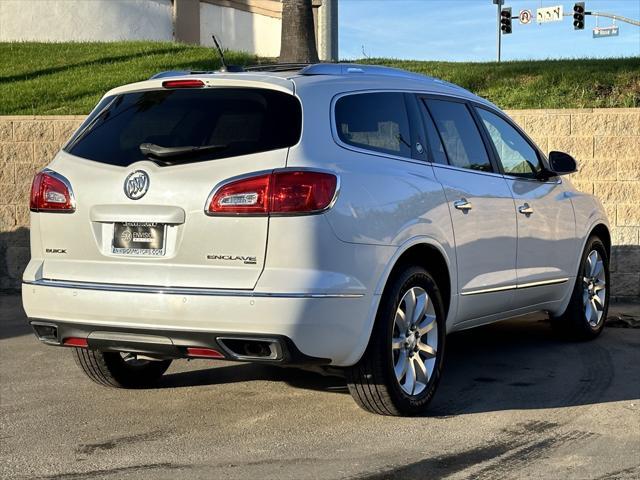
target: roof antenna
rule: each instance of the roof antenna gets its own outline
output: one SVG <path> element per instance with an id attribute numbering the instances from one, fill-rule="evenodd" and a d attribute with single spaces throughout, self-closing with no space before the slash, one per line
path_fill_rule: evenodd
<path id="1" fill-rule="evenodd" d="M 215 46 L 219 54 L 222 66 L 219 70 L 221 72 L 226 72 L 228 71 L 224 56 L 223 51 L 220 45 L 217 40 L 216 36 L 212 33 L 212 38 Z"/>
<path id="2" fill-rule="evenodd" d="M 212 35 L 213 42 L 219 54 L 222 65 L 218 72 L 244 72 L 244 67 L 237 65 L 227 65 L 224 56 L 223 50 L 220 45 L 215 35 Z"/>

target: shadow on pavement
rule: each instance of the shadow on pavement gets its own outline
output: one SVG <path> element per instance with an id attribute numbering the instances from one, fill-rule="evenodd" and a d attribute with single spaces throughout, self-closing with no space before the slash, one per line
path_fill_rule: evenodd
<path id="1" fill-rule="evenodd" d="M 637 367 L 640 348 L 640 329 L 607 328 L 597 340 L 591 342 L 573 343 L 559 340 L 540 314 L 517 320 L 512 320 L 453 334 L 447 338 L 445 369 L 441 383 L 429 410 L 428 416 L 439 418 L 468 413 L 518 409 L 541 409 L 640 399 L 640 371 Z M 281 368 L 273 366 L 238 363 L 217 364 L 199 360 L 204 368 L 165 374 L 159 388 L 174 388 L 258 381 L 282 382 L 295 388 L 348 394 L 345 379 L 293 368 Z M 0 340 L 32 333 L 26 323 L 19 295 L 0 295 L 0 310 L 2 314 Z"/>
<path id="2" fill-rule="evenodd" d="M 20 336 L 32 333 L 32 328 L 27 324 L 26 316 L 22 307 L 21 296 L 14 294 L 8 294 L 0 292 L 0 339 L 6 339 Z"/>
<path id="3" fill-rule="evenodd" d="M 640 330 L 606 329 L 600 338 L 593 342 L 575 343 L 558 340 L 547 323 L 539 316 L 521 320 L 512 320 L 450 335 L 447 341 L 447 356 L 443 378 L 427 416 L 439 418 L 462 414 L 513 409 L 543 409 L 636 399 L 640 398 L 640 371 L 637 367 L 637 353 L 640 348 Z M 160 388 L 169 388 L 253 381 L 269 381 L 284 382 L 292 387 L 340 393 L 348 393 L 344 379 L 296 369 L 247 364 L 237 364 L 165 375 Z"/>

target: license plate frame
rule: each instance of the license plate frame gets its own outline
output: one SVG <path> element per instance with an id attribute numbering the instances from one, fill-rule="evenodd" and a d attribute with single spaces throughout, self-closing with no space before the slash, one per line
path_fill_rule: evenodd
<path id="1" fill-rule="evenodd" d="M 167 225 L 155 222 L 115 222 L 114 225 L 111 247 L 111 253 L 115 255 L 130 256 L 146 256 L 153 257 L 164 256 L 166 252 L 166 239 Z"/>

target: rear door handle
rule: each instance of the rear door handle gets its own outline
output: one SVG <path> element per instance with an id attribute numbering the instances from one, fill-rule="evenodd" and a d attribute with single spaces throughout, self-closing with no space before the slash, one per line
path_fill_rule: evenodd
<path id="1" fill-rule="evenodd" d="M 463 198 L 459 200 L 454 202 L 454 207 L 457 209 L 465 212 L 472 209 L 473 207 L 472 203 L 467 200 L 466 198 Z"/>
<path id="2" fill-rule="evenodd" d="M 532 207 L 527 203 L 523 203 L 525 204 L 519 207 L 518 208 L 519 213 L 526 215 L 529 215 L 533 213 L 534 211 Z"/>

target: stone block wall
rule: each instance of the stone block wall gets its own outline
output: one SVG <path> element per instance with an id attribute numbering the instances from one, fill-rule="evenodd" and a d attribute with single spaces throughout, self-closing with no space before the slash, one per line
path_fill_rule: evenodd
<path id="1" fill-rule="evenodd" d="M 575 156 L 579 164 L 579 172 L 570 177 L 579 190 L 597 195 L 603 202 L 610 220 L 614 247 L 612 257 L 612 292 L 616 300 L 640 301 L 640 109 L 582 109 L 578 110 L 517 110 L 508 112 L 536 141 L 544 151 L 558 150 L 565 151 Z M 0 289 L 19 289 L 21 273 L 29 258 L 28 237 L 29 211 L 28 207 L 30 185 L 33 174 L 48 163 L 56 152 L 83 120 L 83 116 L 0 117 L 0 187 L 3 194 L 0 198 Z"/>
<path id="2" fill-rule="evenodd" d="M 14 290 L 19 288 L 21 275 L 29 259 L 29 194 L 33 175 L 48 164 L 56 153 L 83 121 L 84 116 L 0 116 L 0 191 L 4 193 L 0 198 L 0 290 Z"/>

